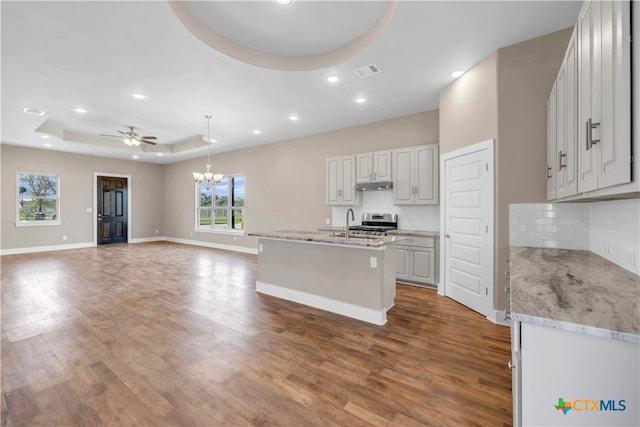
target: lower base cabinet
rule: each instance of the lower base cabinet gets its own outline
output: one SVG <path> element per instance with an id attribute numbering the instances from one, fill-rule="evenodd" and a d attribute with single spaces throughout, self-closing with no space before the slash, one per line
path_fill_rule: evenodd
<path id="1" fill-rule="evenodd" d="M 512 321 L 512 346 L 514 426 L 621 426 L 638 425 L 640 418 L 640 344 L 614 339 L 616 332 L 611 332 L 611 337 L 596 336 L 586 333 L 569 331 L 518 321 Z"/>
<path id="2" fill-rule="evenodd" d="M 435 250 L 433 238 L 419 237 L 400 237 L 396 243 L 396 280 L 399 282 L 426 286 L 435 284 Z"/>

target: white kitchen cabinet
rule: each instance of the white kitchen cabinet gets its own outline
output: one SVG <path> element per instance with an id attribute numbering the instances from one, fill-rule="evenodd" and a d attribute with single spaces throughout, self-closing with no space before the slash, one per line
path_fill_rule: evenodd
<path id="1" fill-rule="evenodd" d="M 326 159 L 326 205 L 349 205 L 353 206 L 360 205 L 362 196 L 360 192 L 354 191 L 356 167 L 356 159 L 354 155 L 348 156 L 335 157 Z"/>
<path id="2" fill-rule="evenodd" d="M 574 28 L 567 50 L 556 79 L 556 88 L 557 92 L 556 99 L 556 155 L 557 164 L 556 191 L 556 197 L 561 198 L 577 194 L 577 66 L 576 43 L 576 31 Z"/>
<path id="3" fill-rule="evenodd" d="M 556 163 L 557 132 L 556 117 L 557 117 L 556 110 L 557 105 L 556 100 L 557 96 L 556 95 L 557 82 L 554 82 L 550 95 L 547 102 L 547 199 L 548 201 L 556 199 L 557 188 L 556 185 L 557 174 Z"/>
<path id="4" fill-rule="evenodd" d="M 586 1 L 578 17 L 577 53 L 578 59 L 578 192 L 582 193 L 631 182 L 631 67 L 630 63 L 631 49 L 630 1 Z"/>
<path id="5" fill-rule="evenodd" d="M 362 183 L 388 181 L 392 181 L 391 166 L 391 150 L 368 153 L 356 154 L 356 183 Z"/>
<path id="6" fill-rule="evenodd" d="M 420 237 L 399 236 L 396 245 L 396 281 L 413 284 L 424 285 L 435 285 L 435 253 L 434 238 Z"/>
<path id="7" fill-rule="evenodd" d="M 592 335 L 588 333 L 570 331 L 518 321 L 512 321 L 512 352 L 514 403 L 514 426 L 538 426 L 637 425 L 640 418 L 638 378 L 640 378 L 640 344 L 614 339 L 614 332 L 608 337 Z M 572 404 L 565 415 L 558 407 L 560 399 L 566 404 Z"/>
<path id="8" fill-rule="evenodd" d="M 576 30 L 574 29 L 564 58 L 561 65 L 547 103 L 547 200 L 553 200 L 577 194 L 577 69 L 576 46 Z"/>
<path id="9" fill-rule="evenodd" d="M 394 205 L 419 205 L 438 204 L 438 144 L 433 144 L 392 150 L 393 163 L 392 168 Z"/>

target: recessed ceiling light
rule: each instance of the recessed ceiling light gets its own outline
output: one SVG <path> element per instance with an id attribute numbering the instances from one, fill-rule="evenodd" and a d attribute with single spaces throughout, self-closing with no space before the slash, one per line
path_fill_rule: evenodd
<path id="1" fill-rule="evenodd" d="M 289 119 L 292 121 L 298 121 L 299 119 L 299 117 L 295 115 L 291 115 L 290 117 L 289 115 Z"/>
<path id="2" fill-rule="evenodd" d="M 52 147 L 52 144 L 48 143 L 45 143 L 44 146 L 47 147 Z"/>
<path id="3" fill-rule="evenodd" d="M 256 129 L 252 131 L 254 132 L 253 133 L 257 135 L 261 134 L 261 130 L 257 129 Z"/>
<path id="4" fill-rule="evenodd" d="M 138 93 L 133 93 L 130 95 L 135 98 L 141 100 L 146 98 L 146 96 L 142 94 Z"/>
<path id="5" fill-rule="evenodd" d="M 463 75 L 464 73 L 464 71 L 462 70 L 455 70 L 450 73 L 451 78 L 452 77 L 457 78 Z"/>
<path id="6" fill-rule="evenodd" d="M 23 110 L 24 113 L 40 116 L 42 116 L 46 113 L 44 112 L 39 110 L 26 107 Z"/>
<path id="7" fill-rule="evenodd" d="M 137 159 L 140 157 L 137 155 L 133 155 L 132 157 L 133 159 Z"/>
<path id="8" fill-rule="evenodd" d="M 355 102 L 361 104 L 365 103 L 367 101 L 366 98 L 362 97 L 359 97 L 355 99 Z"/>
<path id="9" fill-rule="evenodd" d="M 291 3 L 293 1 L 291 0 L 276 0 L 277 3 L 281 5 L 287 5 Z"/>
<path id="10" fill-rule="evenodd" d="M 340 76 L 336 75 L 331 75 L 327 77 L 327 81 L 330 83 L 336 83 L 340 80 Z"/>
<path id="11" fill-rule="evenodd" d="M 158 157 L 162 157 L 163 155 L 163 153 L 158 153 L 156 154 Z"/>
<path id="12" fill-rule="evenodd" d="M 44 139 L 50 139 L 50 135 L 48 135 L 44 134 L 46 135 L 41 135 L 41 138 Z"/>
<path id="13" fill-rule="evenodd" d="M 74 108 L 74 111 L 78 113 L 83 114 L 87 112 L 87 110 L 79 107 L 75 107 L 77 108 Z"/>

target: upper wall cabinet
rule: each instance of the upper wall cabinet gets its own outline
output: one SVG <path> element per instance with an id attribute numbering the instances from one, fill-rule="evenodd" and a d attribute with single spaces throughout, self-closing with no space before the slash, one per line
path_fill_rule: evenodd
<path id="1" fill-rule="evenodd" d="M 578 55 L 578 192 L 581 193 L 631 182 L 631 67 L 630 63 L 631 49 L 630 1 L 586 1 L 580 13 L 578 23 L 577 51 Z"/>
<path id="2" fill-rule="evenodd" d="M 391 150 L 368 153 L 356 154 L 356 183 L 362 183 L 388 181 L 392 181 L 391 166 Z"/>
<path id="3" fill-rule="evenodd" d="M 419 205 L 438 204 L 438 144 L 433 144 L 392 150 L 393 195 L 395 205 Z"/>
<path id="4" fill-rule="evenodd" d="M 587 198 L 596 190 L 608 189 L 595 193 L 595 198 L 620 193 L 619 185 L 631 182 L 631 26 L 630 19 L 631 5 L 629 1 L 585 1 L 547 104 L 547 200 Z"/>
<path id="5" fill-rule="evenodd" d="M 350 205 L 355 206 L 361 204 L 361 193 L 354 190 L 355 179 L 356 175 L 356 155 L 327 158 L 326 161 L 326 175 L 327 179 L 326 192 L 326 205 Z"/>
<path id="6" fill-rule="evenodd" d="M 577 195 L 577 73 L 576 32 L 574 28 L 564 59 L 561 65 L 547 104 L 547 124 L 548 128 L 547 145 L 547 200 Z"/>

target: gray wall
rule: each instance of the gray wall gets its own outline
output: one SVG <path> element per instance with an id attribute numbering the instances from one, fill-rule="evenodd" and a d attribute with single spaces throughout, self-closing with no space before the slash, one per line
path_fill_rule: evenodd
<path id="1" fill-rule="evenodd" d="M 491 138 L 495 138 L 495 231 L 494 269 L 495 275 L 494 308 L 504 310 L 508 298 L 504 291 L 506 281 L 504 273 L 507 267 L 509 238 L 508 223 L 508 203 L 541 202 L 546 198 L 545 180 L 546 152 L 546 101 L 565 52 L 572 30 L 566 29 L 501 49 L 489 56 L 443 90 L 440 97 L 440 143 L 441 153 L 447 153 Z"/>
<path id="2" fill-rule="evenodd" d="M 132 216 L 129 220 L 132 239 L 154 237 L 163 233 L 163 166 L 139 162 L 119 160 L 13 146 L 3 144 L 0 148 L 1 152 L 1 246 L 2 250 L 61 245 L 90 244 L 94 239 L 94 213 L 88 213 L 87 208 L 93 208 L 94 187 L 94 172 L 100 172 L 127 175 L 131 176 L 129 187 L 132 198 Z M 60 217 L 62 224 L 57 226 L 44 226 L 16 227 L 17 172 L 29 172 L 58 174 L 60 178 Z M 67 235 L 67 240 L 63 242 L 63 235 Z"/>
<path id="3" fill-rule="evenodd" d="M 2 251 L 23 248 L 92 243 L 94 236 L 93 214 L 85 211 L 93 206 L 94 172 L 131 175 L 132 207 L 132 239 L 142 239 L 162 236 L 214 244 L 239 246 L 254 249 L 258 241 L 254 237 L 194 232 L 195 218 L 195 190 L 191 172 L 203 170 L 206 157 L 165 165 L 159 165 L 4 145 L 0 146 L 2 164 L 0 238 Z M 325 157 L 439 142 L 438 110 L 426 112 L 272 144 L 212 155 L 212 170 L 226 174 L 243 173 L 246 177 L 246 196 L 245 219 L 247 232 L 293 228 L 300 229 L 314 229 L 325 224 L 325 218 L 331 218 L 331 208 L 325 205 Z M 16 172 L 37 172 L 59 174 L 61 181 L 61 226 L 15 227 L 16 191 Z"/>
<path id="4" fill-rule="evenodd" d="M 246 177 L 246 189 L 245 225 L 247 232 L 293 229 L 313 230 L 325 224 L 325 219 L 332 217 L 331 208 L 325 204 L 325 159 L 329 157 L 438 142 L 438 110 L 403 117 L 247 149 L 217 154 L 212 157 L 212 170 L 226 174 L 243 173 Z M 254 249 L 258 241 L 253 237 L 194 232 L 195 219 L 194 186 L 190 172 L 203 169 L 207 158 L 199 158 L 165 166 L 165 195 L 164 216 L 165 235 L 180 239 L 195 240 L 214 244 L 237 245 Z"/>

